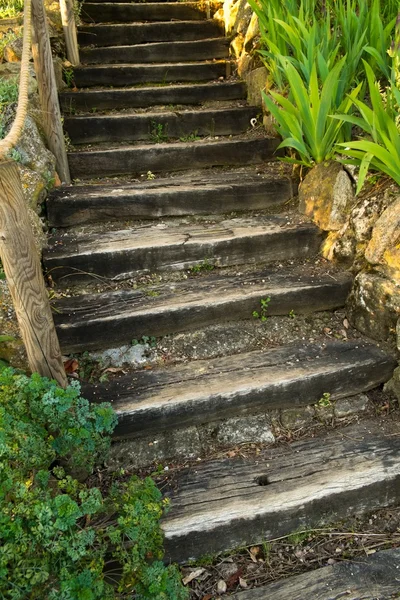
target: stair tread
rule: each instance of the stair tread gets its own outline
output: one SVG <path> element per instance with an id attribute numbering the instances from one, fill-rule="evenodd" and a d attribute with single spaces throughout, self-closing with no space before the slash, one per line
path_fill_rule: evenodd
<path id="1" fill-rule="evenodd" d="M 321 600 L 331 600 L 341 598 L 371 600 L 388 598 L 399 591 L 399 580 L 400 548 L 394 548 L 389 550 L 381 550 L 374 554 L 341 561 L 334 564 L 276 581 L 260 587 L 236 593 L 230 597 L 236 600 L 294 600 L 304 600 L 305 597 Z"/>
<path id="2" fill-rule="evenodd" d="M 206 5 L 202 5 L 197 2 L 166 2 L 138 3 L 102 2 L 97 3 L 84 4 L 81 13 L 81 17 L 83 21 L 89 20 L 103 23 L 116 22 L 114 23 L 150 21 L 161 22 L 173 19 L 186 20 L 205 20 L 207 10 Z"/>
<path id="3" fill-rule="evenodd" d="M 285 274 L 277 274 L 265 269 L 260 272 L 230 276 L 210 273 L 204 276 L 167 284 L 154 285 L 143 290 L 126 290 L 83 295 L 60 299 L 54 304 L 56 311 L 54 318 L 64 353 L 84 349 L 97 349 L 102 346 L 104 328 L 107 327 L 108 334 L 105 341 L 108 346 L 115 344 L 128 343 L 134 338 L 140 339 L 144 335 L 158 336 L 185 330 L 207 323 L 220 323 L 239 318 L 252 318 L 253 311 L 259 309 L 261 298 L 270 297 L 268 316 L 287 314 L 292 310 L 297 314 L 309 313 L 315 310 L 331 310 L 342 306 L 350 289 L 352 278 L 348 273 L 338 273 L 333 276 L 300 276 L 293 274 L 291 269 L 285 269 Z"/>
<path id="4" fill-rule="evenodd" d="M 385 429 L 375 422 L 370 422 L 323 434 L 320 438 L 292 443 L 288 446 L 265 450 L 263 455 L 248 459 L 240 457 L 197 464 L 195 469 L 185 470 L 181 477 L 174 479 L 175 490 L 171 492 L 172 508 L 163 523 L 168 558 L 181 561 L 236 547 L 259 543 L 291 533 L 301 526 L 305 528 L 319 527 L 335 518 L 336 522 L 351 515 L 398 503 L 400 476 L 400 440 L 398 424 L 394 424 L 396 433 L 387 435 Z M 256 482 L 260 476 L 268 477 L 269 484 L 262 486 Z"/>
<path id="5" fill-rule="evenodd" d="M 309 344 L 299 343 L 262 351 L 255 351 L 213 359 L 193 361 L 187 364 L 134 372 L 104 384 L 88 385 L 84 389 L 84 396 L 97 401 L 110 400 L 120 416 L 116 432 L 117 437 L 139 437 L 150 433 L 178 427 L 214 421 L 232 416 L 283 408 L 296 408 L 316 403 L 328 389 L 332 400 L 353 395 L 377 386 L 390 378 L 395 364 L 393 356 L 374 345 L 357 341 L 344 342 L 332 341 Z"/>

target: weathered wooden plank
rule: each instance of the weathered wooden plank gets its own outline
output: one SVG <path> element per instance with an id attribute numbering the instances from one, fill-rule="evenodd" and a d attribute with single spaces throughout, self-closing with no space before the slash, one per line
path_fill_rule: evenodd
<path id="1" fill-rule="evenodd" d="M 21 334 L 26 350 L 31 370 L 57 381 L 62 387 L 66 387 L 67 381 L 51 311 L 47 292 L 44 283 L 40 260 L 35 244 L 28 216 L 18 168 L 14 161 L 0 162 L 0 255 L 18 321 Z"/>
<path id="2" fill-rule="evenodd" d="M 202 81 L 214 80 L 226 76 L 227 61 L 223 60 L 218 61 L 151 64 L 137 64 L 131 65 L 127 64 L 111 65 L 91 65 L 74 68 L 74 79 L 77 87 L 110 86 L 117 86 L 156 83 L 165 84 L 169 82 Z"/>
<path id="3" fill-rule="evenodd" d="M 238 264 L 252 264 L 310 256 L 316 254 L 322 239 L 321 231 L 311 224 L 286 224 L 285 220 L 277 217 L 260 220 L 256 218 L 227 220 L 217 224 L 191 225 L 165 224 L 162 228 L 152 225 L 145 225 L 132 229 L 104 232 L 99 240 L 99 235 L 61 235 L 50 238 L 50 246 L 44 253 L 44 264 L 56 280 L 67 275 L 82 279 L 90 278 L 92 272 L 107 278 L 122 279 L 136 276 L 138 272 L 187 269 L 208 259 L 210 264 L 220 267 Z"/>
<path id="4" fill-rule="evenodd" d="M 70 63 L 75 66 L 79 64 L 79 51 L 77 39 L 77 33 L 73 0 L 60 0 L 60 9 L 63 28 L 67 52 L 67 57 Z"/>
<path id="5" fill-rule="evenodd" d="M 223 101 L 241 99 L 246 98 L 246 85 L 242 82 L 219 82 L 188 85 L 186 84 L 165 86 L 103 90 L 90 89 L 73 92 L 64 92 L 60 94 L 60 102 L 64 112 L 74 114 L 75 110 L 89 111 L 93 109 L 97 110 L 146 107 L 155 105 L 182 104 L 202 104 L 209 101 Z"/>
<path id="6" fill-rule="evenodd" d="M 320 526 L 355 514 L 400 503 L 400 431 L 388 435 L 378 426 L 368 422 L 366 427 L 361 425 L 334 432 L 313 440 L 293 443 L 290 447 L 271 449 L 255 459 L 234 459 L 209 462 L 187 471 L 175 483 L 175 491 L 171 492 L 172 508 L 163 523 L 168 559 L 181 561 L 207 554 L 256 543 L 288 534 L 299 529 Z M 267 481 L 267 485 L 259 485 L 260 477 Z"/>
<path id="7" fill-rule="evenodd" d="M 92 25 L 80 26 L 78 34 L 78 40 L 80 45 L 85 45 L 106 46 L 139 44 L 152 42 L 196 40 L 204 38 L 219 37 L 223 32 L 220 24 L 215 20 L 210 19 L 206 21 L 180 21 L 145 23 L 113 24 L 99 25 Z"/>
<path id="8" fill-rule="evenodd" d="M 84 64 L 105 64 L 122 63 L 175 62 L 208 60 L 226 58 L 229 54 L 229 38 L 223 37 L 210 39 L 191 41 L 177 41 L 172 44 L 168 42 L 149 43 L 145 44 L 113 46 L 109 47 L 85 48 L 81 50 L 81 62 Z"/>
<path id="9" fill-rule="evenodd" d="M 205 361 L 195 361 L 187 365 L 149 371 L 139 371 L 106 384 L 90 386 L 84 390 L 88 399 L 111 400 L 119 415 L 119 421 L 115 434 L 118 438 L 139 437 L 145 434 L 188 425 L 199 424 L 229 417 L 274 409 L 299 407 L 315 403 L 327 392 L 335 399 L 350 396 L 375 387 L 391 377 L 396 364 L 392 356 L 373 346 L 353 343 L 330 342 L 326 344 L 295 345 L 261 352 L 252 352 Z"/>
<path id="10" fill-rule="evenodd" d="M 32 0 L 32 53 L 38 86 L 41 110 L 44 116 L 42 120 L 48 146 L 56 158 L 56 164 L 58 175 L 64 183 L 70 183 L 71 181 L 61 119 L 53 62 L 45 13 L 42 0 Z"/>
<path id="11" fill-rule="evenodd" d="M 283 276 L 271 275 L 265 271 L 249 276 L 224 277 L 212 275 L 198 279 L 151 288 L 152 296 L 146 291 L 135 290 L 83 296 L 62 299 L 57 302 L 55 318 L 64 353 L 94 349 L 130 343 L 132 339 L 139 339 L 144 335 L 157 337 L 194 328 L 244 318 L 252 318 L 253 311 L 259 310 L 261 298 L 270 297 L 268 315 L 286 315 L 292 310 L 297 314 L 333 309 L 343 306 L 351 287 L 351 277 L 346 274 L 326 278 L 292 277 L 290 271 Z"/>
<path id="12" fill-rule="evenodd" d="M 138 21 L 169 21 L 174 19 L 182 21 L 199 20 L 204 20 L 206 17 L 206 4 L 202 5 L 196 2 L 155 2 L 149 3 L 145 2 L 137 3 L 102 2 L 100 3 L 94 3 L 84 4 L 81 12 L 81 16 L 84 21 L 99 23 L 118 23 Z"/>
<path id="13" fill-rule="evenodd" d="M 388 598 L 399 593 L 400 587 L 400 548 L 385 550 L 369 556 L 361 556 L 354 559 L 346 560 L 335 564 L 269 584 L 265 586 L 242 592 L 233 595 L 234 600 L 302 600 L 306 598 L 314 600 L 341 600 L 345 598 L 349 600 L 372 600 Z"/>
<path id="14" fill-rule="evenodd" d="M 63 227 L 101 221 L 108 221 L 138 218 L 150 219 L 158 217 L 203 214 L 217 214 L 235 211 L 262 209 L 273 207 L 279 212 L 279 206 L 291 198 L 296 194 L 297 184 L 289 179 L 280 177 L 278 173 L 275 177 L 230 171 L 220 175 L 181 177 L 151 180 L 133 184 L 74 186 L 57 188 L 50 193 L 47 202 L 47 216 L 50 227 Z"/>
<path id="15" fill-rule="evenodd" d="M 166 144 L 138 145 L 112 148 L 105 150 L 82 151 L 69 153 L 69 163 L 73 177 L 101 177 L 126 173 L 133 174 L 152 172 L 186 170 L 214 166 L 227 166 L 257 164 L 273 159 L 277 152 L 279 140 L 272 138 L 251 140 L 226 140 L 193 142 L 193 143 L 178 142 Z"/>
<path id="16" fill-rule="evenodd" d="M 238 107 L 228 109 L 192 110 L 169 112 L 155 112 L 132 115 L 124 115 L 118 114 L 99 116 L 93 115 L 65 117 L 64 122 L 64 127 L 73 144 L 84 144 L 102 142 L 127 142 L 143 140 L 152 141 L 166 141 L 166 139 L 186 138 L 191 135 L 196 137 L 238 135 L 247 131 L 251 126 L 250 121 L 257 116 L 258 111 L 257 107 Z"/>

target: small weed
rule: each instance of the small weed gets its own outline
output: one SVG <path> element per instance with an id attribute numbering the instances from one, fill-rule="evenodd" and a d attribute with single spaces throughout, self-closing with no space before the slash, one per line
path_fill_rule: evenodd
<path id="1" fill-rule="evenodd" d="M 92 107 L 91 110 L 92 113 L 96 113 L 97 111 L 97 107 Z"/>
<path id="2" fill-rule="evenodd" d="M 0 263 L 0 280 L 5 280 L 6 278 L 3 266 L 1 262 Z"/>
<path id="3" fill-rule="evenodd" d="M 297 316 L 296 315 L 293 309 L 291 311 L 290 309 L 289 316 L 292 320 L 293 319 Z"/>
<path id="4" fill-rule="evenodd" d="M 63 74 L 64 80 L 69 88 L 71 88 L 75 87 L 74 74 L 73 67 L 63 68 Z"/>
<path id="5" fill-rule="evenodd" d="M 151 127 L 150 134 L 151 140 L 155 143 L 161 143 L 167 141 L 168 138 L 167 133 L 167 125 L 163 125 L 162 123 L 156 123 L 155 121 L 151 121 Z"/>
<path id="6" fill-rule="evenodd" d="M 147 176 L 147 180 L 154 180 L 156 177 L 157 176 L 150 171 L 148 171 L 146 175 Z"/>
<path id="7" fill-rule="evenodd" d="M 307 540 L 310 534 L 311 533 L 307 530 L 299 530 L 301 531 L 294 532 L 288 536 L 287 540 L 289 544 L 294 545 L 298 545 Z"/>
<path id="8" fill-rule="evenodd" d="M 252 315 L 255 319 L 259 319 L 263 322 L 267 321 L 267 313 L 269 304 L 272 298 L 268 297 L 260 300 L 260 310 L 258 311 L 253 311 Z"/>
<path id="9" fill-rule="evenodd" d="M 185 136 L 180 137 L 179 140 L 182 142 L 190 142 L 197 141 L 201 139 L 199 135 L 197 130 Z"/>
<path id="10" fill-rule="evenodd" d="M 264 557 L 265 562 L 268 562 L 271 553 L 272 547 L 271 542 L 270 544 L 267 540 L 266 542 L 263 542 L 262 546 Z"/>
<path id="11" fill-rule="evenodd" d="M 0 13 L 0 19 L 7 18 L 12 18 L 18 15 L 23 11 L 24 5 L 24 0 L 4 0 L 1 2 Z"/>
<path id="12" fill-rule="evenodd" d="M 22 162 L 22 153 L 17 150 L 13 148 L 8 152 L 8 156 L 13 160 L 16 162 Z"/>
<path id="13" fill-rule="evenodd" d="M 193 266 L 188 271 L 192 274 L 199 274 L 203 272 L 212 271 L 215 267 L 207 260 L 209 259 L 205 259 L 205 260 L 198 264 Z"/>
<path id="14" fill-rule="evenodd" d="M 145 292 L 148 297 L 158 297 L 160 294 L 161 293 L 155 290 L 148 290 Z"/>
<path id="15" fill-rule="evenodd" d="M 156 337 L 152 336 L 142 336 L 141 338 L 137 339 L 136 338 L 131 341 L 132 346 L 141 345 L 147 345 L 151 348 L 155 348 L 157 344 L 157 340 Z"/>
<path id="16" fill-rule="evenodd" d="M 332 405 L 331 398 L 331 394 L 326 392 L 325 392 L 319 400 L 317 404 L 318 407 L 329 407 Z"/>

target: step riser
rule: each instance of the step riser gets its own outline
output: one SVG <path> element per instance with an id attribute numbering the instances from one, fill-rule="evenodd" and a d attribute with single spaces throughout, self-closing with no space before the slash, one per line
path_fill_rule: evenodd
<path id="1" fill-rule="evenodd" d="M 110 86 L 136 85 L 140 84 L 157 83 L 167 84 L 168 82 L 205 81 L 211 81 L 226 76 L 227 68 L 227 63 L 223 61 L 212 63 L 174 63 L 150 65 L 119 65 L 84 67 L 74 69 L 74 81 L 77 87 Z"/>
<path id="2" fill-rule="evenodd" d="M 271 451 L 270 457 L 231 464 L 231 470 L 222 462 L 210 474 L 200 468 L 187 470 L 180 482 L 175 482 L 171 500 L 172 510 L 164 521 L 167 561 L 183 561 L 239 547 L 261 544 L 267 540 L 278 539 L 299 530 L 319 528 L 359 514 L 398 504 L 400 497 L 400 448 L 397 438 L 385 439 L 381 434 L 369 435 L 360 428 L 351 428 L 331 447 L 328 440 L 317 439 L 309 445 L 294 444 L 289 450 L 290 455 L 282 455 L 282 449 Z M 325 581 L 323 599 L 345 597 L 347 593 L 331 594 Z M 266 486 L 258 486 L 257 479 L 266 474 L 273 482 Z M 303 587 L 299 598 L 319 598 L 320 595 L 308 594 Z M 276 598 L 273 592 L 256 598 Z M 369 589 L 366 598 L 378 597 Z M 359 594 L 353 595 L 353 587 L 350 597 L 361 598 Z M 294 597 L 289 593 L 288 599 Z M 351 437 L 349 442 L 346 433 Z"/>
<path id="3" fill-rule="evenodd" d="M 154 42 L 191 41 L 216 37 L 220 37 L 223 32 L 220 25 L 216 21 L 211 20 L 207 21 L 169 22 L 153 23 L 138 23 L 115 25 L 106 25 L 86 26 L 80 27 L 78 34 L 78 41 L 81 46 L 90 45 L 101 46 L 111 46 L 139 44 Z"/>
<path id="4" fill-rule="evenodd" d="M 227 58 L 229 54 L 229 40 L 223 38 L 203 41 L 187 42 L 149 44 L 133 46 L 126 46 L 107 48 L 87 49 L 83 48 L 80 52 L 81 64 L 102 64 L 125 63 L 157 63 L 207 60 Z"/>
<path id="5" fill-rule="evenodd" d="M 73 114 L 77 110 L 85 111 L 98 110 L 130 108 L 142 108 L 157 105 L 175 105 L 186 104 L 195 105 L 210 101 L 228 101 L 246 98 L 246 88 L 244 83 L 239 82 L 232 84 L 228 83 L 208 84 L 157 87 L 139 88 L 128 90 L 97 90 L 73 92 L 65 92 L 60 95 L 60 103 L 64 112 Z"/>
<path id="6" fill-rule="evenodd" d="M 262 139 L 264 140 L 231 142 L 182 144 L 160 144 L 144 147 L 119 148 L 101 151 L 70 153 L 68 157 L 72 177 L 101 177 L 122 174 L 137 174 L 150 172 L 177 171 L 216 166 L 225 166 L 257 164 L 273 159 L 279 142 L 274 139 Z"/>
<path id="7" fill-rule="evenodd" d="M 193 135 L 197 137 L 238 135 L 248 130 L 251 126 L 250 121 L 257 116 L 258 110 L 254 108 L 246 108 L 233 110 L 173 113 L 153 113 L 149 115 L 98 117 L 65 117 L 64 122 L 64 128 L 73 144 L 84 144 L 100 142 L 114 142 L 146 140 L 156 142 L 165 141 L 169 138 L 176 139 Z"/>
<path id="8" fill-rule="evenodd" d="M 114 3 L 84 4 L 81 14 L 82 19 L 87 22 L 102 23 L 121 23 L 139 21 L 169 21 L 174 19 L 182 21 L 189 20 L 204 20 L 207 13 L 199 8 L 199 4 L 185 2 L 170 4 L 172 3 L 153 3 L 149 4 L 144 3 L 132 4 Z"/>
<path id="9" fill-rule="evenodd" d="M 110 192 L 108 196 L 106 189 L 91 199 L 92 189 L 85 194 L 79 195 L 79 189 L 75 192 L 54 196 L 47 201 L 47 215 L 50 227 L 65 227 L 97 222 L 130 219 L 150 219 L 169 216 L 220 214 L 236 211 L 251 210 L 261 210 L 272 207 L 278 207 L 296 193 L 291 182 L 288 180 L 272 181 L 226 186 L 220 185 L 201 189 L 182 185 L 182 190 L 160 191 L 143 190 L 137 189 L 131 193 L 121 190 L 118 196 Z"/>
<path id="10" fill-rule="evenodd" d="M 210 259 L 211 264 L 216 264 L 220 267 L 265 262 L 273 262 L 279 260 L 299 259 L 314 255 L 319 249 L 323 237 L 313 228 L 305 227 L 301 229 L 284 231 L 269 235 L 246 236 L 212 242 L 200 242 L 182 243 L 181 239 L 174 245 L 149 247 L 100 253 L 85 253 L 62 257 L 56 255 L 52 257 L 51 252 L 45 253 L 45 266 L 51 273 L 54 280 L 67 276 L 79 281 L 91 279 L 91 274 L 118 280 L 131 278 L 142 272 L 151 272 L 169 270 L 177 271 L 187 269 L 205 259 Z"/>
<path id="11" fill-rule="evenodd" d="M 343 306 L 351 287 L 351 282 L 347 281 L 339 285 L 333 283 L 314 287 L 289 290 L 275 293 L 266 286 L 264 291 L 260 291 L 243 299 L 237 298 L 208 304 L 194 303 L 179 309 L 170 308 L 151 312 L 118 316 L 118 311 L 116 307 L 114 320 L 97 318 L 80 323 L 78 315 L 76 315 L 72 326 L 62 324 L 64 319 L 63 314 L 55 313 L 55 320 L 62 349 L 65 354 L 87 350 L 97 350 L 101 348 L 117 346 L 145 336 L 153 336 L 158 337 L 191 329 L 195 329 L 238 319 L 251 319 L 253 312 L 260 309 L 260 298 L 270 297 L 271 301 L 268 308 L 268 316 L 288 315 L 291 310 L 296 314 L 308 314 L 314 311 L 332 310 Z M 151 308 L 151 297 L 147 304 Z M 107 329 L 107 337 L 103 335 Z"/>

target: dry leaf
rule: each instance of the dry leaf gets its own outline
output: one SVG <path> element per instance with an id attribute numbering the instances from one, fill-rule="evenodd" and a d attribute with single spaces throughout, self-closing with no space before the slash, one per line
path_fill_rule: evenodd
<path id="1" fill-rule="evenodd" d="M 251 547 L 249 551 L 251 560 L 255 563 L 258 563 L 257 557 L 260 551 L 260 547 L 256 546 L 252 547 Z"/>
<path id="2" fill-rule="evenodd" d="M 64 367 L 65 371 L 67 374 L 71 374 L 75 373 L 78 369 L 79 368 L 79 364 L 76 358 L 72 358 L 67 360 L 64 362 Z"/>
<path id="3" fill-rule="evenodd" d="M 203 568 L 199 568 L 193 571 L 182 580 L 183 584 L 186 585 L 204 573 L 205 569 Z"/>
<path id="4" fill-rule="evenodd" d="M 248 585 L 246 581 L 244 579 L 240 578 L 239 579 L 239 584 L 243 589 L 244 587 L 244 589 L 248 587 Z"/>
<path id="5" fill-rule="evenodd" d="M 349 322 L 346 317 L 343 321 L 343 326 L 347 329 L 348 329 L 350 325 L 349 326 Z"/>
<path id="6" fill-rule="evenodd" d="M 219 580 L 217 584 L 217 592 L 218 594 L 225 593 L 227 590 L 227 585 L 225 581 L 223 580 Z"/>

